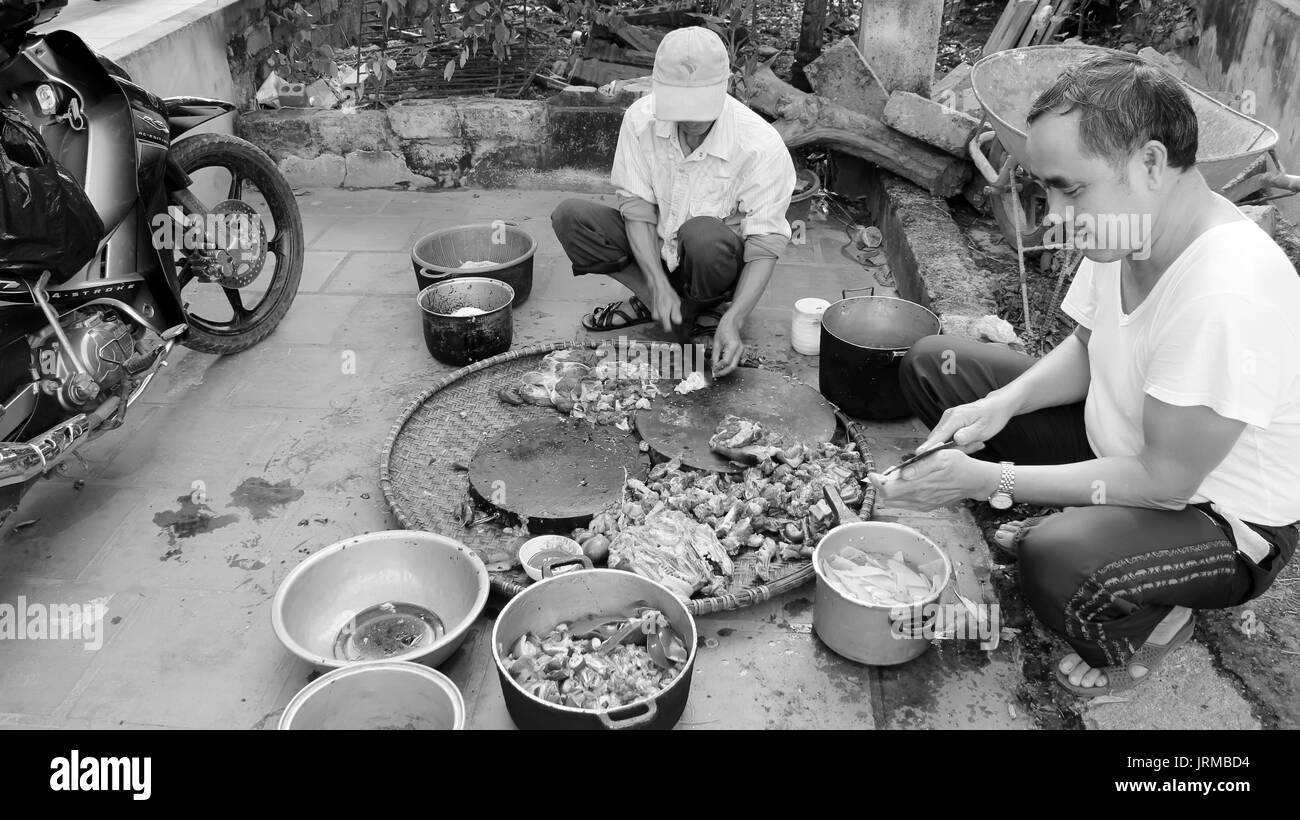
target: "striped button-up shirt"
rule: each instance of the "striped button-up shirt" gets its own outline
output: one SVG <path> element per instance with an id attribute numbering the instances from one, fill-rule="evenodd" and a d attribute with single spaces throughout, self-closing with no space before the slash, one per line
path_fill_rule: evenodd
<path id="1" fill-rule="evenodd" d="M 728 95 L 722 113 L 699 147 L 687 157 L 678 141 L 676 123 L 654 119 L 652 94 L 633 102 L 623 119 L 610 181 L 622 197 L 625 219 L 656 222 L 664 260 L 671 271 L 679 265 L 677 231 L 688 220 L 702 215 L 721 219 L 746 241 L 745 259 L 777 256 L 792 235 L 786 215 L 795 183 L 795 172 L 789 151 L 774 128 L 746 106 Z"/>

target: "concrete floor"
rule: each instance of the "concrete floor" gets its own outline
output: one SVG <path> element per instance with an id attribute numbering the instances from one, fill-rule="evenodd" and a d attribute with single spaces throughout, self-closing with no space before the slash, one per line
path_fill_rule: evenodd
<path id="1" fill-rule="evenodd" d="M 270 626 L 271 597 L 283 576 L 310 552 L 350 535 L 396 527 L 377 485 L 379 450 L 408 398 L 450 369 L 431 360 L 422 343 L 408 251 L 417 237 L 443 226 L 499 218 L 518 222 L 539 240 L 533 296 L 516 312 L 516 344 L 574 338 L 582 312 L 617 295 L 615 285 L 590 276 L 574 281 L 546 219 L 562 193 L 510 191 L 415 194 L 385 191 L 321 191 L 300 198 L 309 249 L 298 299 L 276 334 L 250 352 L 223 358 L 179 350 L 123 427 L 95 443 L 60 475 L 37 486 L 0 533 L 0 602 L 76 603 L 107 599 L 103 647 L 94 652 L 73 641 L 0 640 L 0 725 L 90 728 L 135 727 L 269 728 L 314 670 L 281 647 Z M 879 670 L 841 660 L 812 635 L 811 584 L 764 605 L 699 619 L 700 634 L 718 641 L 701 649 L 683 728 L 1025 727 L 1027 719 L 1010 714 L 1018 673 L 1005 647 L 991 653 L 948 645 L 900 669 Z M 836 297 L 841 288 L 872 284 L 869 273 L 839 254 L 842 234 L 836 224 L 814 223 L 807 245 L 792 248 L 745 333 L 768 359 L 816 385 L 816 361 L 791 352 L 788 341 L 790 305 L 801 295 Z M 485 616 L 444 670 L 463 688 L 473 728 L 510 728 L 488 646 L 490 622 Z M 965 512 L 916 516 L 910 521 L 964 556 L 984 549 Z M 921 428 L 909 422 L 875 427 L 878 463 L 889 464 L 921 439 Z M 195 520 L 205 493 L 208 525 L 192 533 L 185 522 Z M 978 584 L 972 567 L 958 567 L 965 584 Z M 356 374 L 345 373 L 340 362 L 355 355 Z M 488 615 L 504 604 L 493 595 Z"/>

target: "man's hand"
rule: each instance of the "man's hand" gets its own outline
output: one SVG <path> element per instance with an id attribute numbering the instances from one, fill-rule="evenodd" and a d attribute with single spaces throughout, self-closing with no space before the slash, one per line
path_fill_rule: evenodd
<path id="1" fill-rule="evenodd" d="M 1016 413 L 1010 403 L 993 393 L 974 402 L 949 408 L 945 411 L 925 442 L 916 449 L 918 453 L 939 445 L 951 438 L 955 439 L 960 450 L 964 453 L 973 453 L 983 448 L 983 443 L 1001 431 Z"/>
<path id="2" fill-rule="evenodd" d="M 904 468 L 887 480 L 879 473 L 869 473 L 868 478 L 877 491 L 879 501 L 891 507 L 925 510 L 948 505 L 967 498 L 987 498 L 996 490 L 1001 471 L 998 465 L 976 460 L 954 449 L 937 453 Z"/>
<path id="3" fill-rule="evenodd" d="M 730 373 L 738 366 L 745 348 L 738 326 L 737 322 L 730 318 L 730 311 L 721 318 L 715 330 L 712 363 L 714 376 L 724 376 Z"/>
<path id="4" fill-rule="evenodd" d="M 653 285 L 653 303 L 650 307 L 655 320 L 660 323 L 665 332 L 671 332 L 680 325 L 682 321 L 680 297 L 672 287 L 666 283 Z"/>

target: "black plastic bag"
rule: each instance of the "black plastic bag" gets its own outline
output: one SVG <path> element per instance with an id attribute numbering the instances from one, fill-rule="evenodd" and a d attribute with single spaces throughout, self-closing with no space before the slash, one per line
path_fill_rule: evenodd
<path id="1" fill-rule="evenodd" d="M 48 269 L 52 275 L 52 284 L 59 284 L 71 277 L 94 256 L 105 233 L 103 223 L 81 185 L 52 156 L 38 132 L 21 112 L 11 107 L 0 107 L 0 272 L 24 272 L 33 277 Z"/>

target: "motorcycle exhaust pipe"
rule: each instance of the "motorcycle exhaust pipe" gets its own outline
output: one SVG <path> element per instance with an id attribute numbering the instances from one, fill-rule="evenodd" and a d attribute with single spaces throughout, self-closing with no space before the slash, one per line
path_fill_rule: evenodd
<path id="1" fill-rule="evenodd" d="M 0 487 L 23 483 L 47 473 L 56 467 L 67 456 L 85 443 L 91 433 L 115 413 L 122 400 L 117 396 L 112 396 L 91 414 L 80 414 L 57 425 L 24 443 L 7 442 L 0 445 Z"/>

